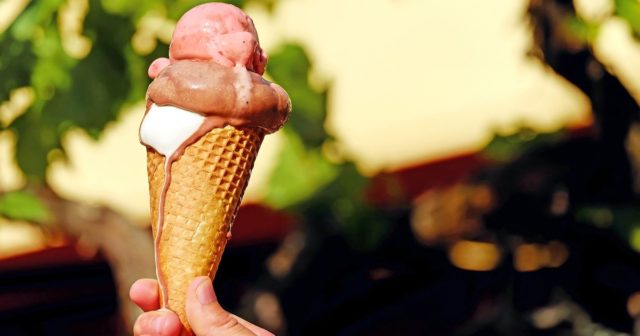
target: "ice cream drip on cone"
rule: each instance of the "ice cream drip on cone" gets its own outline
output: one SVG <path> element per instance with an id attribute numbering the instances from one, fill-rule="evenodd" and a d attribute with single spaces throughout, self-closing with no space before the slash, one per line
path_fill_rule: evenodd
<path id="1" fill-rule="evenodd" d="M 184 311 L 186 291 L 194 277 L 205 275 L 214 277 L 227 241 L 256 157 L 265 134 L 275 132 L 284 124 L 291 109 L 291 104 L 287 94 L 281 87 L 262 78 L 267 59 L 259 44 L 256 30 L 250 18 L 235 6 L 221 3 L 209 3 L 195 7 L 184 15 L 177 24 L 170 48 L 170 57 L 158 59 L 151 64 L 148 73 L 153 80 L 147 92 L 147 109 L 140 128 L 140 141 L 147 147 L 148 171 L 156 262 L 156 271 L 160 287 L 161 306 L 176 312 L 184 325 L 186 335 L 191 333 Z"/>

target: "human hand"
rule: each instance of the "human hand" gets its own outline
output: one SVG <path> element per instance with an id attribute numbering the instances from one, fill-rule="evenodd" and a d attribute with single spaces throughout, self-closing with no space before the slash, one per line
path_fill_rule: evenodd
<path id="1" fill-rule="evenodd" d="M 214 292 L 210 278 L 202 276 L 194 279 L 188 290 L 186 300 L 186 315 L 194 334 L 198 336 L 206 336 L 210 335 L 221 336 L 274 336 L 270 332 L 224 310 L 220 305 Z M 131 300 L 145 312 L 139 316 L 134 325 L 134 336 L 179 336 L 183 328 L 177 315 L 169 310 L 160 310 L 158 284 L 156 280 L 150 279 L 140 279 L 133 284 L 129 292 Z"/>

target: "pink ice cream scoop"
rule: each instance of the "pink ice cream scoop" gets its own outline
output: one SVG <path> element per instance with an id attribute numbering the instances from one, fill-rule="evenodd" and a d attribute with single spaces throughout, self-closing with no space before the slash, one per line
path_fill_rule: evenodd
<path id="1" fill-rule="evenodd" d="M 250 71 L 261 75 L 264 73 L 267 60 L 267 56 L 260 46 L 256 30 L 252 19 L 235 6 L 223 3 L 208 3 L 195 7 L 184 14 L 178 22 L 174 31 L 169 52 L 169 59 L 165 58 L 156 59 L 150 66 L 148 70 L 149 77 L 153 79 L 168 65 L 180 60 L 211 60 L 223 66 L 232 67 L 239 65 Z"/>

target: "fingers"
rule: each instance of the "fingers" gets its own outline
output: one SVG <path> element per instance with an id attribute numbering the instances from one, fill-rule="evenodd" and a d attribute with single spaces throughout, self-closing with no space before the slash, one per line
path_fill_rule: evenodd
<path id="1" fill-rule="evenodd" d="M 129 295 L 132 301 L 144 311 L 156 310 L 160 308 L 159 298 L 158 285 L 157 281 L 153 279 L 140 279 L 133 284 L 130 289 Z"/>
<path id="2" fill-rule="evenodd" d="M 247 327 L 248 322 L 242 320 L 243 323 L 233 315 L 224 310 L 219 304 L 212 287 L 211 280 L 207 277 L 198 277 L 192 282 L 187 294 L 186 305 L 187 318 L 192 329 L 196 335 L 203 336 L 211 335 L 222 336 L 226 335 L 241 336 L 253 336 L 257 334 Z M 261 333 L 258 335 L 271 335 Z"/>
<path id="3" fill-rule="evenodd" d="M 182 329 L 180 321 L 178 317 L 173 311 L 166 310 L 147 312 L 140 315 L 134 325 L 134 336 L 147 336 L 151 335 L 156 336 L 178 336 Z"/>
<path id="4" fill-rule="evenodd" d="M 186 308 L 188 320 L 195 334 L 199 336 L 215 335 L 220 336 L 228 335 L 239 336 L 247 335 L 274 336 L 270 332 L 225 311 L 219 304 L 212 287 L 211 280 L 207 277 L 199 277 L 193 281 L 187 293 Z M 178 336 L 182 329 L 180 321 L 176 314 L 168 310 L 159 310 L 159 298 L 157 281 L 152 279 L 142 279 L 135 282 L 130 289 L 130 297 L 134 303 L 146 312 L 139 316 L 134 326 L 134 336 L 148 335 L 161 336 Z"/>

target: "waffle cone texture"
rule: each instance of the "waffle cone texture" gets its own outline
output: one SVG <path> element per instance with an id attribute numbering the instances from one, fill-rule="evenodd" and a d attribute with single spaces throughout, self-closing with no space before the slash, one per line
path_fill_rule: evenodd
<path id="1" fill-rule="evenodd" d="M 166 308 L 176 312 L 185 327 L 186 335 L 192 335 L 185 313 L 185 300 L 187 289 L 195 277 L 204 275 L 214 277 L 227 242 L 228 236 L 250 176 L 253 165 L 264 136 L 263 130 L 255 128 L 237 128 L 227 126 L 223 128 L 215 128 L 203 136 L 195 143 L 187 147 L 183 155 L 171 164 L 171 179 L 166 195 L 163 214 L 164 218 L 161 231 L 158 230 L 158 215 L 161 196 L 165 180 L 165 157 L 150 148 L 147 152 L 147 160 L 153 233 L 156 243 L 156 266 L 161 286 L 165 288 L 166 294 L 160 289 L 161 303 L 167 302 Z"/>

